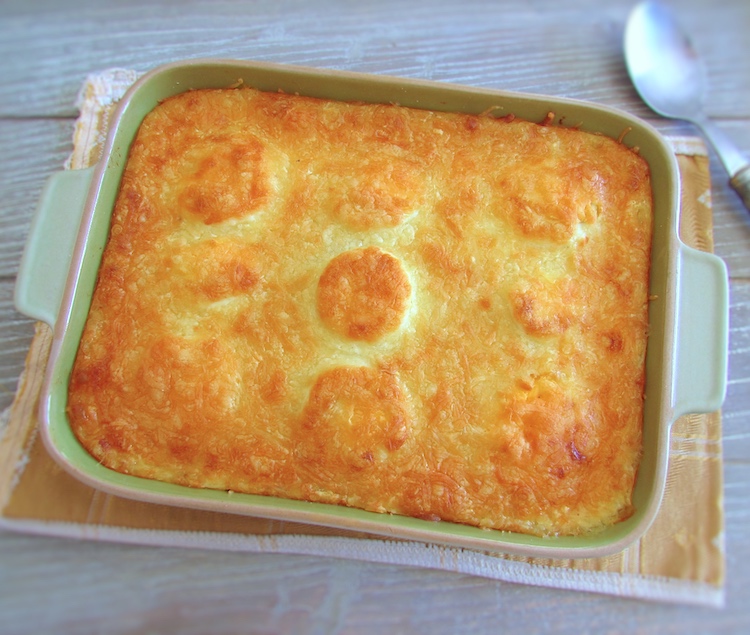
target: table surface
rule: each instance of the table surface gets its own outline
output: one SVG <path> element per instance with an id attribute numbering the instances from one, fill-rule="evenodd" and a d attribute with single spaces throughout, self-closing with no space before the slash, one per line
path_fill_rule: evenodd
<path id="1" fill-rule="evenodd" d="M 33 322 L 14 311 L 12 298 L 15 276 L 34 207 L 46 178 L 60 168 L 71 149 L 76 93 L 87 74 L 113 66 L 143 71 L 167 61 L 208 56 L 271 61 L 428 79 L 584 99 L 621 108 L 648 120 L 666 134 L 697 134 L 690 125 L 658 118 L 643 105 L 629 82 L 621 51 L 624 23 L 632 1 L 570 0 L 410 2 L 388 0 L 359 2 L 274 0 L 201 2 L 160 0 L 39 2 L 10 0 L 0 6 L 0 252 L 0 413 L 10 405 L 33 333 Z M 574 592 L 521 586 L 451 573 L 299 556 L 240 554 L 105 544 L 0 533 L 0 630 L 5 632 L 363 633 L 389 631 L 408 633 L 509 632 L 744 632 L 750 625 L 750 544 L 745 530 L 750 517 L 750 218 L 731 189 L 716 157 L 711 155 L 714 190 L 715 250 L 729 266 L 731 291 L 730 377 L 723 415 L 727 562 L 727 606 L 723 610 L 666 605 Z M 709 81 L 705 110 L 746 154 L 750 154 L 750 3 L 746 0 L 687 0 L 673 3 L 705 63 Z"/>

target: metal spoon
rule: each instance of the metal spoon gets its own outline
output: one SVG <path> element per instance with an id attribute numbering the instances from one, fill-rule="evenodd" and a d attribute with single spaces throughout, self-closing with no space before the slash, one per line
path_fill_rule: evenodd
<path id="1" fill-rule="evenodd" d="M 624 39 L 624 53 L 629 74 L 638 92 L 646 104 L 662 116 L 689 121 L 701 129 L 714 147 L 730 177 L 730 184 L 743 200 L 746 208 L 750 211 L 750 162 L 718 127 L 707 118 L 703 111 L 703 100 L 705 85 L 704 69 L 688 38 L 680 28 L 674 16 L 665 5 L 652 1 L 646 1 L 637 5 L 632 11 L 627 22 Z"/>

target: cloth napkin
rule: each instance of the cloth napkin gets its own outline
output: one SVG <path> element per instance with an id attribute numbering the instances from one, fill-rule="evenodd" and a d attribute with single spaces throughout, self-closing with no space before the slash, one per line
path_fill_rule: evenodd
<path id="1" fill-rule="evenodd" d="M 36 431 L 38 399 L 51 341 L 51 329 L 38 323 L 12 407 L 0 416 L 0 527 L 19 532 L 148 545 L 177 546 L 248 552 L 304 554 L 438 569 L 516 583 L 585 591 L 657 601 L 720 606 L 724 603 L 725 562 L 721 430 L 720 413 L 684 416 L 673 425 L 666 492 L 657 519 L 644 537 L 622 552 L 606 558 L 566 560 L 536 559 L 376 537 L 368 534 L 264 519 L 156 505 L 124 499 L 93 489 L 69 476 L 48 455 Z M 73 151 L 65 167 L 78 170 L 97 162 L 115 104 L 137 77 L 134 71 L 114 69 L 92 75 L 83 83 L 78 100 L 80 114 L 75 127 Z M 678 159 L 682 180 L 681 237 L 690 245 L 710 252 L 713 248 L 710 179 L 706 146 L 697 138 L 670 138 Z"/>

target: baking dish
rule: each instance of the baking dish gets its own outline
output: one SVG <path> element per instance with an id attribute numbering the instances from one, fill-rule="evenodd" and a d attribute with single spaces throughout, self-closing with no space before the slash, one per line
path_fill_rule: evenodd
<path id="1" fill-rule="evenodd" d="M 727 273 L 721 259 L 686 247 L 678 238 L 679 175 L 672 149 L 650 126 L 626 114 L 600 106 L 566 100 L 410 80 L 235 61 L 199 60 L 160 67 L 141 78 L 126 94 L 113 118 L 101 161 L 93 168 L 54 174 L 42 196 L 20 268 L 15 300 L 19 311 L 53 325 L 53 342 L 40 405 L 41 434 L 51 455 L 75 476 L 95 487 L 114 494 L 147 501 L 332 526 L 396 537 L 539 557 L 572 558 L 601 556 L 621 550 L 644 533 L 658 510 L 666 478 L 670 426 L 681 414 L 718 410 L 725 392 L 728 319 Z M 644 453 L 634 494 L 635 515 L 595 536 L 545 538 L 368 512 L 336 506 L 209 490 L 192 489 L 120 474 L 103 467 L 82 448 L 69 427 L 65 413 L 68 379 L 86 317 L 109 227 L 109 221 L 130 144 L 144 116 L 163 98 L 194 88 L 227 87 L 240 82 L 264 90 L 278 90 L 331 99 L 391 103 L 437 110 L 478 113 L 493 109 L 538 122 L 554 111 L 556 121 L 615 138 L 625 135 L 625 144 L 638 147 L 652 171 L 655 219 L 652 255 L 650 321 L 644 425 Z"/>

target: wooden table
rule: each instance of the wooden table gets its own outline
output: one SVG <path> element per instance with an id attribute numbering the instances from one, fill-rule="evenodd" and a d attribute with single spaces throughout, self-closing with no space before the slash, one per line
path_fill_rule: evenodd
<path id="1" fill-rule="evenodd" d="M 210 56 L 265 60 L 421 78 L 579 98 L 619 107 L 647 119 L 666 133 L 696 134 L 689 125 L 663 120 L 648 111 L 630 85 L 621 53 L 623 24 L 632 2 L 591 0 L 491 2 L 318 1 L 178 2 L 173 0 L 5 1 L 0 6 L 0 352 L 0 412 L 10 405 L 33 332 L 33 323 L 13 310 L 14 279 L 32 213 L 46 177 L 59 169 L 70 151 L 77 91 L 87 73 L 115 66 L 144 71 L 165 61 Z M 712 156 L 716 252 L 729 264 L 731 286 L 730 382 L 723 412 L 727 562 L 727 607 L 723 610 L 655 604 L 581 593 L 520 586 L 443 572 L 308 557 L 225 553 L 83 542 L 0 533 L 0 632 L 45 632 L 326 633 L 609 632 L 750 632 L 750 538 L 750 284 L 750 216 L 730 189 L 716 157 Z M 750 2 L 744 0 L 675 0 L 711 77 L 706 109 L 746 153 L 750 152 Z"/>

